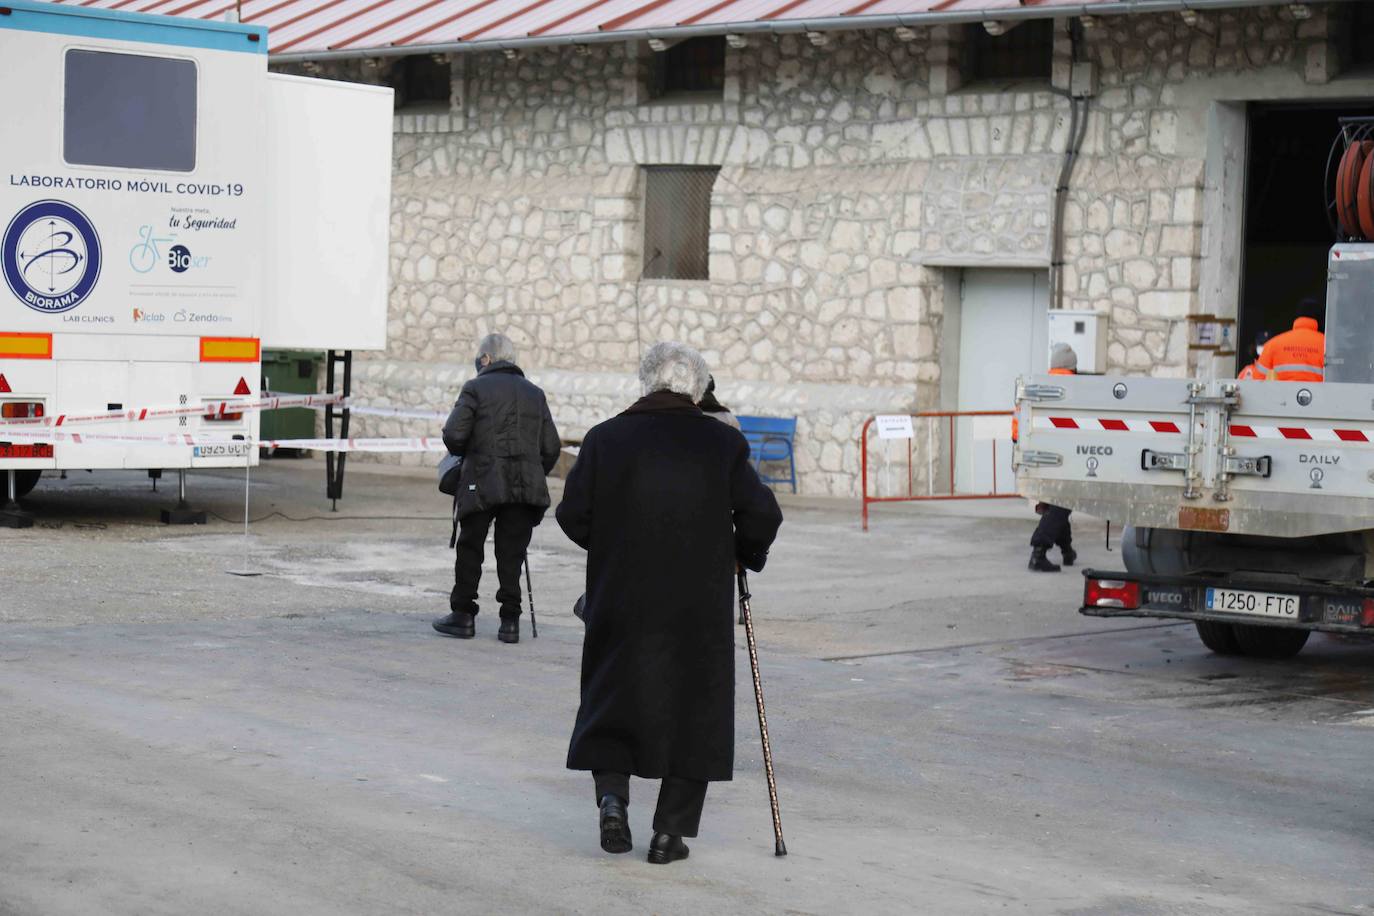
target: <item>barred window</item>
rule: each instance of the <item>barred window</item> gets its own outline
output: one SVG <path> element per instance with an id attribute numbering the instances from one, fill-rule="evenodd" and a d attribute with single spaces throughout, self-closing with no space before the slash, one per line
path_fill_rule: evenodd
<path id="1" fill-rule="evenodd" d="M 394 65 L 389 82 L 395 91 L 394 108 L 399 109 L 420 106 L 432 109 L 449 106 L 452 92 L 452 75 L 449 61 L 441 55 L 422 54 L 403 57 Z"/>
<path id="2" fill-rule="evenodd" d="M 688 94 L 698 95 L 703 94 L 722 95 L 724 89 L 726 44 L 723 36 L 709 36 L 688 39 L 671 46 L 665 52 L 653 54 L 652 63 L 650 94 L 654 98 Z"/>
<path id="3" fill-rule="evenodd" d="M 1045 19 L 1022 22 L 1000 36 L 991 35 L 980 23 L 967 26 L 963 55 L 964 82 L 1040 80 L 1048 81 L 1051 77 L 1054 39 L 1054 20 Z"/>
<path id="4" fill-rule="evenodd" d="M 709 278 L 709 238 L 712 189 L 719 171 L 718 167 L 676 166 L 645 166 L 644 171 L 644 278 L 661 279 L 704 280 Z"/>

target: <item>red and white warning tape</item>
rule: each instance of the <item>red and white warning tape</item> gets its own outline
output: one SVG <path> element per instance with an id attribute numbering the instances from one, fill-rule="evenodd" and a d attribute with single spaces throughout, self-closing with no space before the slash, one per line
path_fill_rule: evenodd
<path id="1" fill-rule="evenodd" d="M 315 395 L 275 396 L 250 400 L 221 400 L 192 405 L 135 408 L 86 414 L 58 414 L 44 417 L 0 419 L 0 428 L 19 427 L 31 427 L 50 428 L 111 422 L 140 422 L 188 416 L 219 417 L 238 413 L 296 407 L 321 407 L 345 402 L 343 396 L 338 394 Z"/>
<path id="2" fill-rule="evenodd" d="M 42 417 L 0 419 L 0 428 L 23 427 L 52 428 L 113 422 L 139 422 L 182 417 L 223 417 L 230 414 L 291 408 L 308 408 L 323 409 L 330 406 L 347 409 L 354 415 L 434 421 L 444 421 L 449 414 L 440 412 L 387 407 L 355 406 L 340 394 L 297 395 L 269 393 L 266 397 L 256 399 L 209 401 L 191 405 L 142 407 L 83 414 L 58 414 Z"/>
<path id="3" fill-rule="evenodd" d="M 450 415 L 446 412 L 440 412 L 402 408 L 354 405 L 350 400 L 340 404 L 353 415 L 422 420 L 443 421 Z M 314 406 L 318 409 L 324 409 L 327 404 L 301 405 L 304 406 Z M 290 396 L 269 392 L 268 396 Z"/>
<path id="4" fill-rule="evenodd" d="M 442 439 L 437 437 L 375 438 L 266 439 L 256 440 L 230 438 L 222 435 L 179 434 L 82 433 L 53 430 L 6 431 L 2 436 L 8 441 L 74 445 L 203 446 L 252 446 L 276 449 L 281 448 L 344 452 L 440 452 L 447 451 Z"/>

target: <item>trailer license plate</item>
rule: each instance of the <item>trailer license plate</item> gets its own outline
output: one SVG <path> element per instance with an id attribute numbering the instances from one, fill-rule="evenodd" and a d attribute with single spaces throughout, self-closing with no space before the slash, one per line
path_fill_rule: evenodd
<path id="1" fill-rule="evenodd" d="M 1208 610 L 1231 613 L 1280 618 L 1297 620 L 1300 600 L 1297 596 L 1216 588 L 1207 588 L 1206 593 L 1206 606 Z"/>
<path id="2" fill-rule="evenodd" d="M 200 458 L 246 457 L 249 447 L 247 443 L 233 443 L 231 444 L 213 444 L 194 447 L 193 457 Z"/>

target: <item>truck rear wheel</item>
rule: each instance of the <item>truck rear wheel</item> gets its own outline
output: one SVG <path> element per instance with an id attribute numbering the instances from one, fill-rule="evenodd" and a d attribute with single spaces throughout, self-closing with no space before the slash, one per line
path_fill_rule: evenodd
<path id="1" fill-rule="evenodd" d="M 1285 659 L 1295 656 L 1303 648 L 1309 637 L 1311 631 L 1289 628 L 1236 624 L 1231 626 L 1241 654 L 1255 658 Z"/>
<path id="2" fill-rule="evenodd" d="M 1234 655 L 1241 654 L 1241 649 L 1232 625 L 1213 621 L 1197 620 L 1195 624 L 1200 639 L 1209 650 L 1219 655 Z"/>

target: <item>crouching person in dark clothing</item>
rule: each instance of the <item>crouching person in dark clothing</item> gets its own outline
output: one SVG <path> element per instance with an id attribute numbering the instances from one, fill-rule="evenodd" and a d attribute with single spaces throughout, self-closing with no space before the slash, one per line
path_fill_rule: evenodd
<path id="1" fill-rule="evenodd" d="M 707 385 L 707 368 L 699 353 L 678 343 L 659 343 L 646 353 L 639 373 L 646 395 L 622 414 L 588 431 L 555 516 L 569 538 L 588 551 L 580 703 L 566 765 L 593 773 L 603 849 L 617 854 L 633 848 L 627 814 L 630 776 L 662 780 L 648 859 L 660 865 L 687 857 L 683 837 L 696 836 L 708 783 L 733 778 L 735 641 L 734 576 L 737 563 L 760 571 L 783 518 L 775 499 L 751 467 L 747 442 L 738 431 L 707 416 L 696 405 Z"/>
<path id="2" fill-rule="evenodd" d="M 1048 558 L 1047 551 L 1056 546 L 1060 549 L 1064 565 L 1073 566 L 1078 556 L 1072 546 L 1071 510 L 1053 505 L 1041 503 L 1036 506 L 1041 519 L 1031 537 L 1032 554 L 1029 563 L 1029 570 L 1041 572 L 1058 572 L 1062 568 Z"/>
<path id="3" fill-rule="evenodd" d="M 527 380 L 516 364 L 513 343 L 502 334 L 490 334 L 481 341 L 476 362 L 478 374 L 464 386 L 442 432 L 449 453 L 463 456 L 455 507 L 460 526 L 450 615 L 433 622 L 435 631 L 462 639 L 474 637 L 477 600 L 486 536 L 494 522 L 501 625 L 497 636 L 504 643 L 518 643 L 521 608 L 520 574 L 534 527 L 540 522 L 551 501 L 545 477 L 557 461 L 561 443 L 542 390 Z"/>

